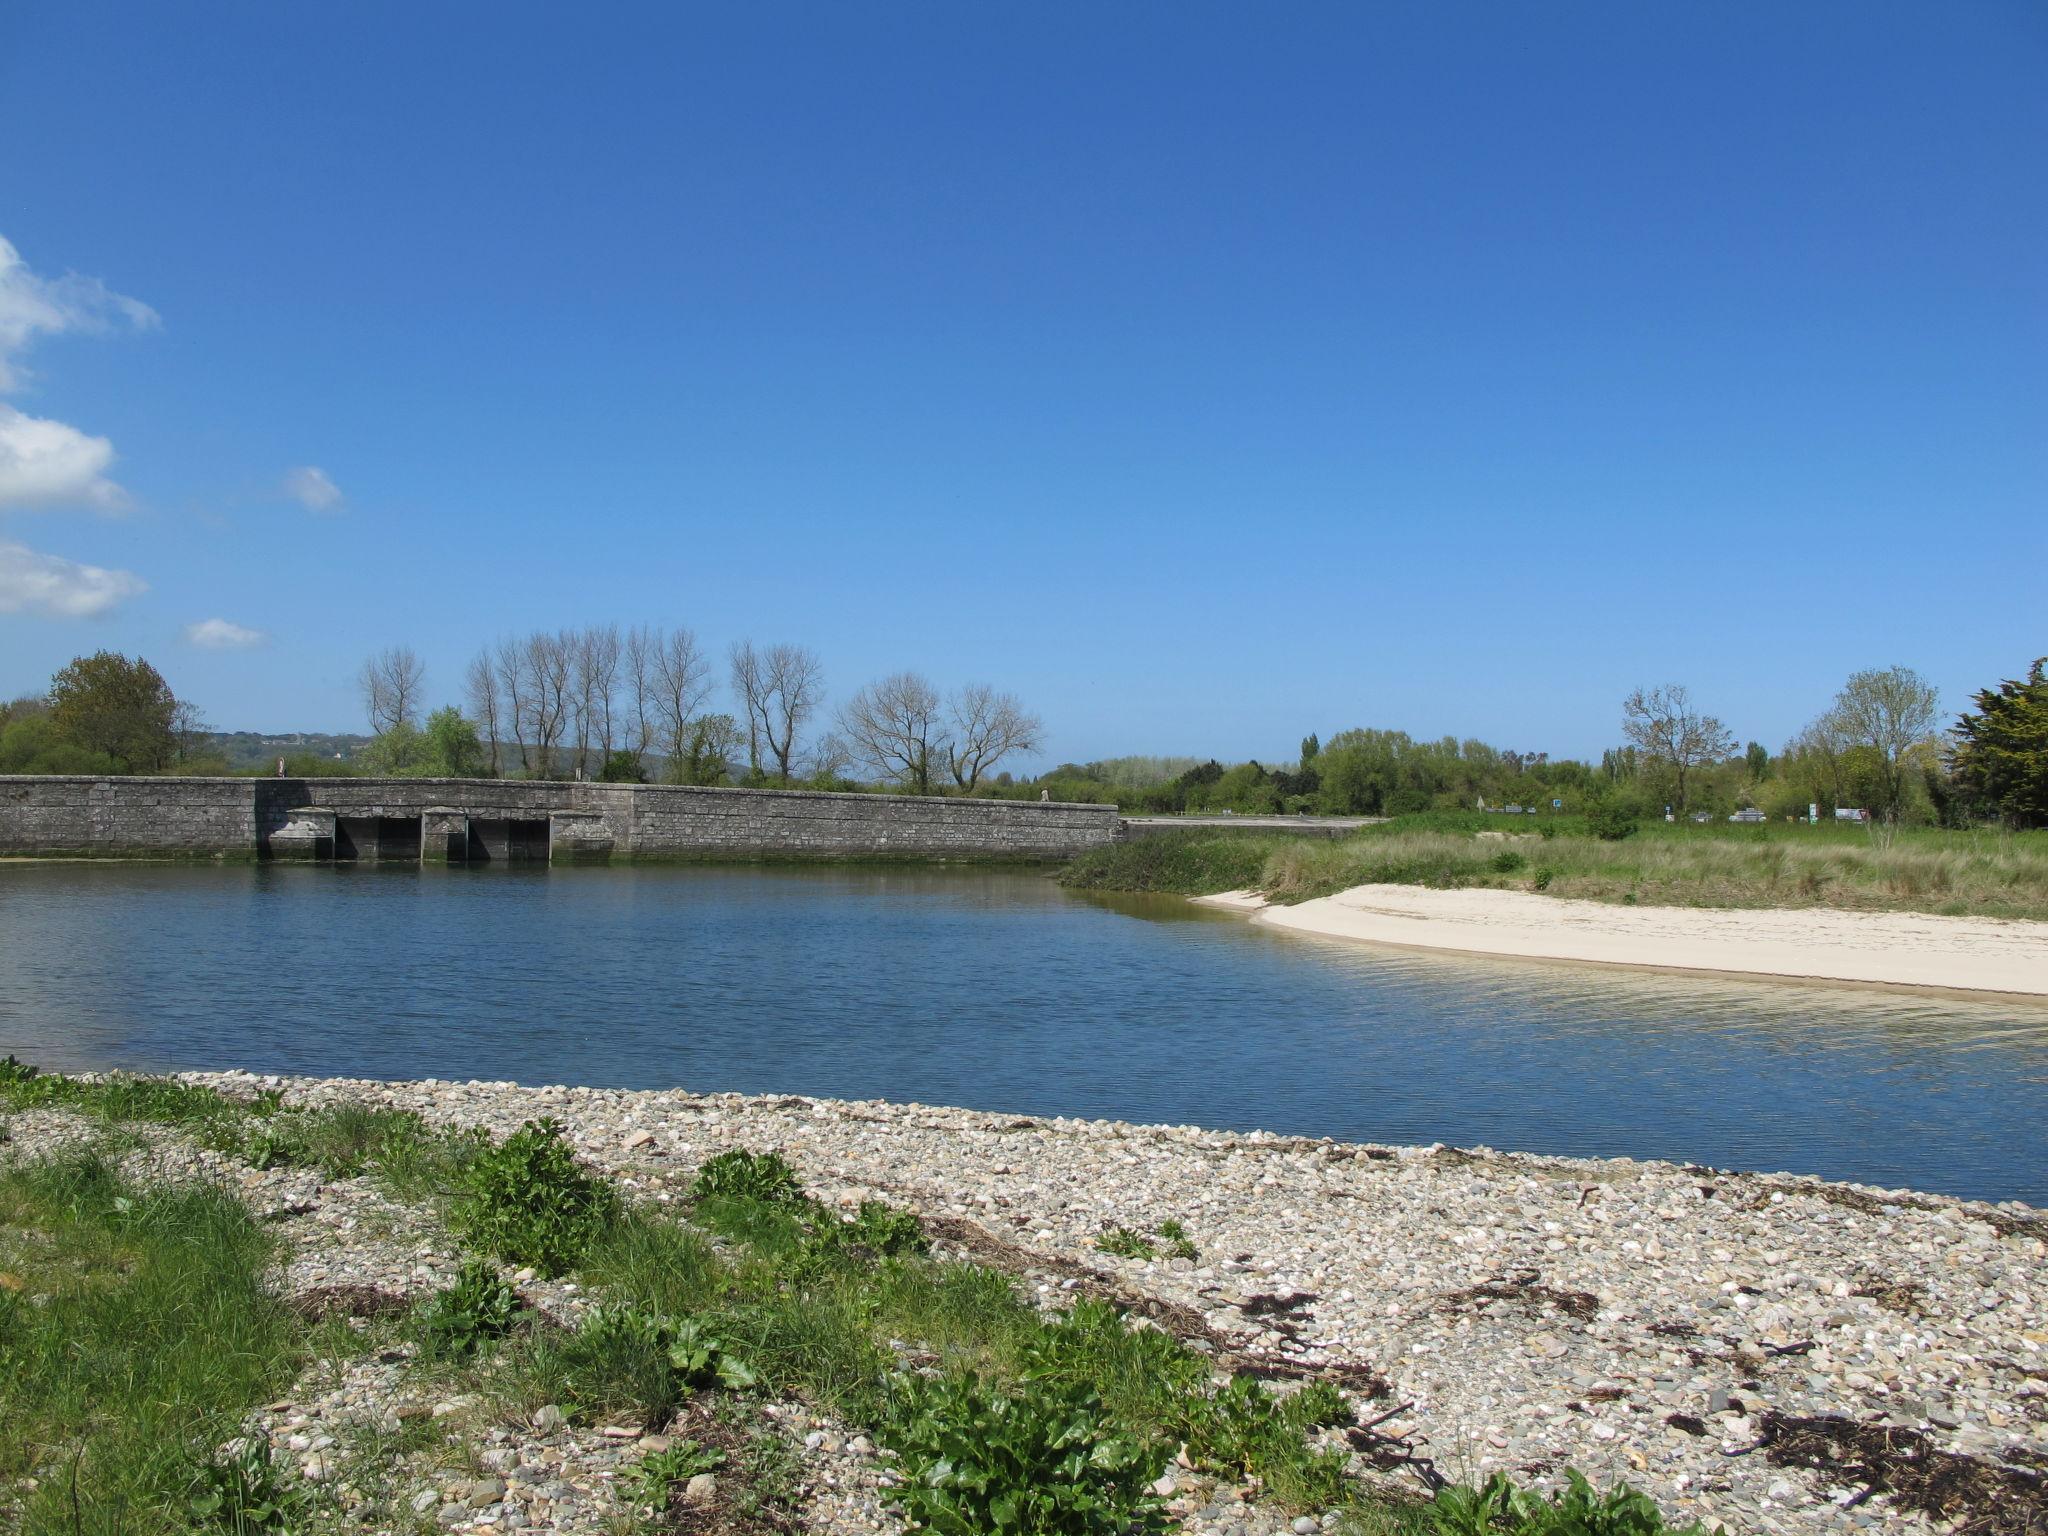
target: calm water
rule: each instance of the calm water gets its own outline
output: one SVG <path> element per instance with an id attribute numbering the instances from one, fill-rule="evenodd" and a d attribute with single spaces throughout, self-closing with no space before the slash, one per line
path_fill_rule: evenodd
<path id="1" fill-rule="evenodd" d="M 24 865 L 0 868 L 0 1050 L 58 1067 L 212 1068 L 393 1077 L 446 1077 L 910 1099 L 1007 1111 L 1201 1124 L 1343 1138 L 1694 1160 L 2048 1204 L 2048 1008 L 1397 954 L 1276 933 L 1171 899 L 1081 899 L 1037 874 L 927 871 L 604 870 L 456 871 Z"/>

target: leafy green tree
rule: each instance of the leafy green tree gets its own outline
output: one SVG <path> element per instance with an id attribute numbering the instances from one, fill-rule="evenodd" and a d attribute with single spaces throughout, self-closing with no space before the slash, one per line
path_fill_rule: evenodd
<path id="1" fill-rule="evenodd" d="M 390 725 L 363 750 L 359 762 L 372 775 L 400 777 L 467 778 L 484 774 L 488 758 L 474 725 L 451 705 L 430 714 L 423 729 L 401 720 Z"/>
<path id="2" fill-rule="evenodd" d="M 1301 741 L 1299 763 L 1303 768 L 1307 768 L 1320 755 L 1321 749 L 1318 734 L 1311 732 Z"/>
<path id="3" fill-rule="evenodd" d="M 105 775 L 119 772 L 119 766 L 104 753 L 91 751 L 61 739 L 47 709 L 32 711 L 11 710 L 0 724 L 0 774 Z"/>
<path id="4" fill-rule="evenodd" d="M 103 754 L 128 773 L 149 773 L 161 770 L 173 759 L 178 745 L 174 727 L 179 705 L 165 679 L 143 658 L 132 659 L 103 650 L 89 657 L 78 657 L 54 676 L 50 693 L 50 719 L 60 740 L 90 753 Z"/>
<path id="5" fill-rule="evenodd" d="M 1857 672 L 1845 684 L 1825 718 L 1825 731 L 1858 759 L 1857 768 L 1866 781 L 1865 804 L 1887 826 L 1897 825 L 1907 798 L 1908 785 L 1914 778 L 1912 757 L 1924 749 L 1934 730 L 1938 698 L 1935 688 L 1910 668 L 1896 666 Z"/>
<path id="6" fill-rule="evenodd" d="M 423 734 L 427 776 L 465 778 L 482 776 L 486 768 L 487 754 L 474 724 L 451 704 L 429 714 Z"/>
<path id="7" fill-rule="evenodd" d="M 2021 827 L 2048 826 L 2048 676 L 2043 676 L 2048 658 L 2035 659 L 2025 681 L 2005 680 L 1995 689 L 1983 689 L 1974 696 L 1976 712 L 1963 714 L 1956 724 L 1952 771 L 1960 784 L 1999 813 L 2010 824 Z"/>
<path id="8" fill-rule="evenodd" d="M 726 714 L 707 714 L 691 719 L 683 744 L 684 750 L 669 763 L 669 776 L 676 782 L 690 785 L 713 786 L 725 783 L 732 772 L 733 761 L 744 738 L 734 717 Z"/>
<path id="9" fill-rule="evenodd" d="M 1770 761 L 1770 752 L 1760 742 L 1750 741 L 1745 752 L 1746 764 L 1750 781 L 1754 784 L 1762 784 L 1769 775 Z"/>

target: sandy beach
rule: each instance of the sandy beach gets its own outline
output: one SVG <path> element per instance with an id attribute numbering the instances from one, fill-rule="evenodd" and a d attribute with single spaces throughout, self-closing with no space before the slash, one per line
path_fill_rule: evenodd
<path id="1" fill-rule="evenodd" d="M 1366 885 L 1293 906 L 1273 906 L 1254 892 L 1230 892 L 1198 900 L 1249 914 L 1255 921 L 1296 932 L 1378 944 L 1483 955 L 2048 998 L 2048 923 L 1889 912 L 1851 912 L 1817 909 L 1718 909 L 1616 905 L 1486 889 L 1438 890 L 1412 886 Z"/>

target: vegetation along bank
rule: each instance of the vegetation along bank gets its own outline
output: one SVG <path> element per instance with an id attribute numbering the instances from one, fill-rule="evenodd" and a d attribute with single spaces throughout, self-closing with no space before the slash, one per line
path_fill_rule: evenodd
<path id="1" fill-rule="evenodd" d="M 394 1084 L 213 1075 L 164 1080 L 62 1078 L 10 1063 L 0 1077 L 0 1273 L 0 1503 L 26 1531 L 555 1530 L 1245 1532 L 1656 1532 L 1667 1520 L 1742 1531 L 2037 1530 L 2048 1516 L 2048 1222 L 2030 1209 L 1694 1168 L 1363 1145 L 870 1103 L 425 1082 Z"/>
<path id="2" fill-rule="evenodd" d="M 1092 852 L 1070 864 L 1061 879 L 1074 888 L 1206 895 L 1252 890 L 1281 905 L 1308 901 L 1364 885 L 1412 885 L 1443 889 L 1498 889 L 1623 904 L 1915 912 L 1998 918 L 2048 920 L 2048 831 L 1904 829 L 1879 837 L 1857 824 L 1621 822 L 1566 815 L 1521 818 L 1452 811 L 1405 816 L 1334 839 L 1234 831 L 1163 833 Z"/>

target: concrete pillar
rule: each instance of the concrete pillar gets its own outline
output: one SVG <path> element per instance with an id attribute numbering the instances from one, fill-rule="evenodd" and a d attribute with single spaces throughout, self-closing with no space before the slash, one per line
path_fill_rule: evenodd
<path id="1" fill-rule="evenodd" d="M 461 864 L 469 861 L 470 819 L 466 812 L 452 807 L 430 807 L 423 810 L 420 820 L 421 863 L 426 864 Z"/>
<path id="2" fill-rule="evenodd" d="M 273 831 L 268 839 L 269 853 L 273 860 L 287 862 L 329 862 L 334 858 L 335 825 L 336 815 L 332 809 L 306 807 L 291 811 L 285 825 Z"/>
<path id="3" fill-rule="evenodd" d="M 613 850 L 613 838 L 601 814 L 593 811 L 555 811 L 550 816 L 549 862 L 553 864 L 608 863 Z"/>

